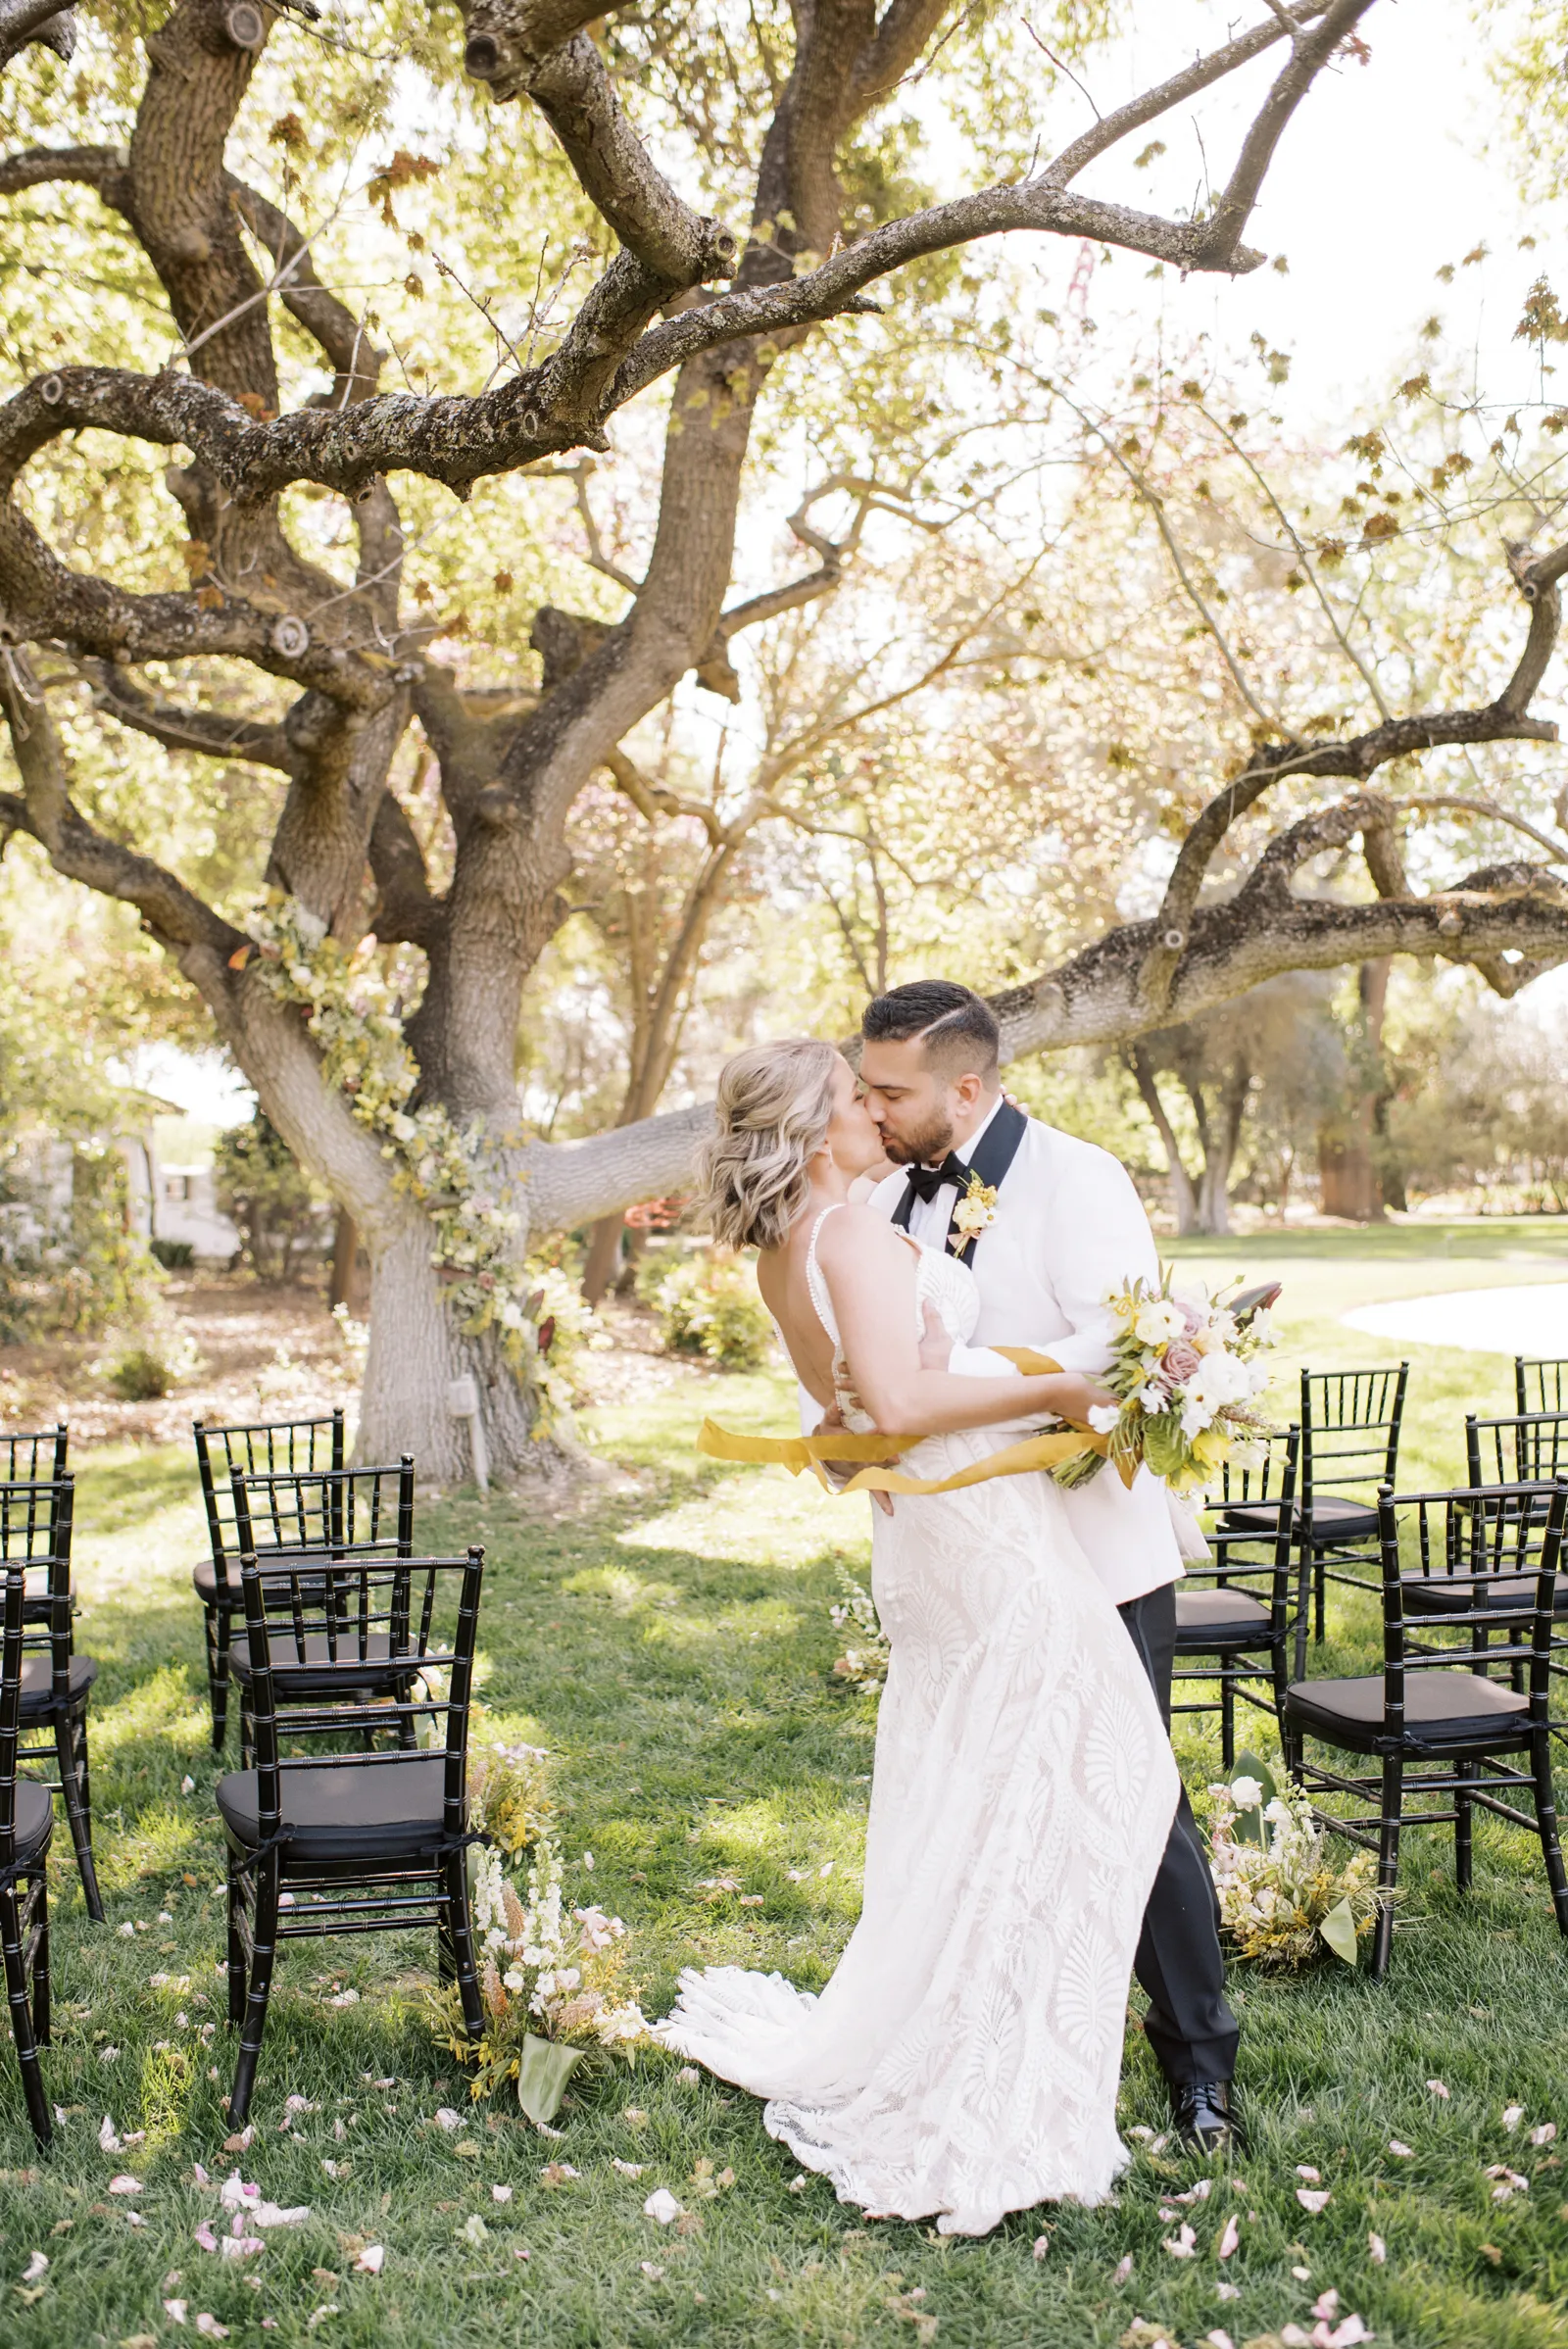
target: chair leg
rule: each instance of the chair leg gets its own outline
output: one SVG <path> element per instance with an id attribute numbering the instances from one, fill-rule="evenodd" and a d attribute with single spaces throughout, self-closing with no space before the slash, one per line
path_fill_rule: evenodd
<path id="1" fill-rule="evenodd" d="M 230 1674 L 229 1669 L 232 1618 L 229 1608 L 215 1605 L 206 1609 L 209 1688 L 213 1749 L 220 1752 L 225 1741 Z"/>
<path id="2" fill-rule="evenodd" d="M 1311 1554 L 1303 1542 L 1300 1551 L 1297 1578 L 1294 1675 L 1296 1681 L 1304 1680 L 1306 1672 L 1306 1649 L 1309 1626 Z"/>
<path id="3" fill-rule="evenodd" d="M 91 1839 L 90 1784 L 87 1747 L 86 1710 L 84 1705 L 56 1717 L 55 1741 L 63 1796 L 89 1917 L 96 1923 L 106 1921 L 97 1881 Z"/>
<path id="4" fill-rule="evenodd" d="M 1321 1645 L 1326 1636 L 1326 1560 L 1322 1553 L 1314 1555 L 1313 1571 L 1315 1631 L 1315 1641 Z"/>
<path id="5" fill-rule="evenodd" d="M 1473 1806 L 1465 1785 L 1477 1775 L 1477 1765 L 1471 1762 L 1462 1762 L 1456 1765 L 1456 1775 L 1462 1783 L 1455 1790 L 1455 1879 L 1457 1890 L 1466 1891 L 1471 1890 L 1473 1860 Z"/>
<path id="6" fill-rule="evenodd" d="M 442 1863 L 443 1891 L 442 1910 L 455 1961 L 455 1968 L 466 2031 L 470 2038 L 477 2039 L 483 2031 L 483 2013 L 478 1982 L 468 1904 L 465 1854 L 450 1854 Z"/>
<path id="7" fill-rule="evenodd" d="M 1402 1812 L 1403 1758 L 1394 1754 L 1384 1759 L 1382 1789 L 1382 1813 L 1378 1880 L 1379 1891 L 1391 1896 L 1396 1889 Z M 1374 1942 L 1372 1979 L 1381 1981 L 1387 1974 L 1392 1952 L 1393 1919 L 1392 1896 L 1381 1902 Z"/>
<path id="8" fill-rule="evenodd" d="M 39 1873 L 33 1930 L 35 1934 L 32 1964 L 32 2026 L 35 2044 L 40 2047 L 50 2045 L 52 2033 L 49 1929 L 46 1875 Z"/>
<path id="9" fill-rule="evenodd" d="M 248 2116 L 265 2028 L 275 1955 L 280 1867 L 275 1850 L 256 1870 L 252 1926 L 252 1957 L 241 2042 L 230 2100 L 229 2119 L 234 2129 L 242 2128 Z"/>
<path id="10" fill-rule="evenodd" d="M 28 2118 L 39 2146 L 48 2146 L 52 2133 L 51 2119 L 35 2038 L 21 1930 L 21 1903 L 14 1884 L 0 1891 L 0 1953 L 3 1957 L 7 1998 Z"/>
<path id="11" fill-rule="evenodd" d="M 1549 1735 L 1544 1731 L 1532 1740 L 1532 1767 L 1539 1833 L 1556 1918 L 1561 1934 L 1568 1938 L 1568 1876 L 1560 1846 L 1551 1774 Z"/>
<path id="12" fill-rule="evenodd" d="M 231 1855 L 227 1881 L 227 2018 L 231 2027 L 236 2027 L 244 2021 L 247 1990 L 247 1960 L 244 1904 L 245 1900 L 245 1881 L 236 1871 Z"/>
<path id="13" fill-rule="evenodd" d="M 1229 1666 L 1225 1665 L 1222 1672 L 1221 1688 L 1221 1702 L 1222 1767 L 1227 1777 L 1233 1773 L 1235 1761 L 1235 1681 Z"/>

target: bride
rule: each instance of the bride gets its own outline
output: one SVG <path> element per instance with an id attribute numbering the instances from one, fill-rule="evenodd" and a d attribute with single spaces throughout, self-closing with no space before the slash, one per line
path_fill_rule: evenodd
<path id="1" fill-rule="evenodd" d="M 763 2098 L 767 2129 L 868 2215 L 935 2220 L 944 2233 L 984 2234 L 1007 2213 L 1051 2199 L 1103 2200 L 1126 2160 L 1114 2120 L 1129 1977 L 1144 1911 L 1178 1795 L 1174 1760 L 1138 1655 L 1069 1528 L 1056 1487 L 1036 1472 L 899 1500 L 873 1519 L 873 1591 L 892 1653 L 879 1718 L 860 1921 L 819 1998 L 773 1976 L 725 1967 L 683 1973 L 676 2008 L 657 2031 L 663 2043 Z M 759 1248 L 759 1283 L 804 1387 L 854 1430 L 921 1439 L 900 1463 L 920 1478 L 943 1478 L 1014 1441 L 997 1423 L 1051 1414 L 1081 1420 L 1102 1395 L 1079 1374 L 977 1379 L 921 1364 L 922 1318 L 933 1310 L 954 1342 L 967 1339 L 978 1311 L 973 1277 L 956 1257 L 919 1247 L 850 1196 L 855 1178 L 883 1155 L 849 1063 L 827 1043 L 792 1039 L 741 1052 L 724 1067 L 700 1204 L 720 1243 Z"/>

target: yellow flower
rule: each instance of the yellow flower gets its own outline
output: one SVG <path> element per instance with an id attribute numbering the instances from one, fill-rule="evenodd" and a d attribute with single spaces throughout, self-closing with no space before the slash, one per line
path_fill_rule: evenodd
<path id="1" fill-rule="evenodd" d="M 956 1206 L 953 1219 L 956 1230 L 961 1235 L 955 1248 L 955 1254 L 959 1255 L 986 1229 L 996 1220 L 998 1189 L 983 1183 L 977 1173 L 971 1172 L 966 1191 Z"/>

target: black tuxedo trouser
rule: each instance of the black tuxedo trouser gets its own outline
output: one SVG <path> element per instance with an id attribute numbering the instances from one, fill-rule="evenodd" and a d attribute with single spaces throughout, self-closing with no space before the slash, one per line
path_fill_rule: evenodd
<path id="1" fill-rule="evenodd" d="M 1239 2043 L 1239 2029 L 1225 1996 L 1217 1896 L 1188 1797 L 1183 1786 L 1166 1848 L 1147 1905 L 1134 1970 L 1151 2002 L 1145 2023 L 1147 2037 L 1168 2080 L 1174 2085 L 1231 2080 Z M 1134 1643 L 1169 1730 L 1176 1617 L 1174 1584 L 1167 1584 L 1119 1607 L 1118 1612 Z"/>

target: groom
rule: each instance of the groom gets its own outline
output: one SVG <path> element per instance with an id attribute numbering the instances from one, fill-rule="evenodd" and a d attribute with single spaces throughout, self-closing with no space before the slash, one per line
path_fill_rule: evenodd
<path id="1" fill-rule="evenodd" d="M 1145 1210 L 1123 1166 L 1103 1150 L 1026 1116 L 1000 1092 L 998 1020 L 983 1000 L 956 983 L 929 979 L 876 997 L 864 1011 L 859 1071 L 865 1101 L 898 1173 L 879 1184 L 870 1201 L 918 1241 L 941 1246 L 972 1175 L 998 1194 L 993 1220 L 965 1249 L 982 1300 L 972 1346 L 953 1348 L 949 1369 L 979 1376 L 1004 1375 L 1009 1365 L 986 1345 L 1029 1346 L 1091 1377 L 1109 1366 L 1112 1326 L 1105 1293 L 1136 1278 L 1159 1279 L 1156 1252 Z M 1145 2031 L 1168 2082 L 1182 2139 L 1208 2153 L 1242 2141 L 1230 2088 L 1240 2032 L 1224 1994 L 1216 1896 L 1185 1789 L 1146 1913 L 1134 1970 L 1151 2001 Z M 1129 1490 L 1108 1472 L 1063 1495 L 1070 1523 L 1133 1639 L 1168 1728 L 1175 1631 L 1174 1585 L 1182 1570 L 1162 1484 L 1143 1469 Z"/>

